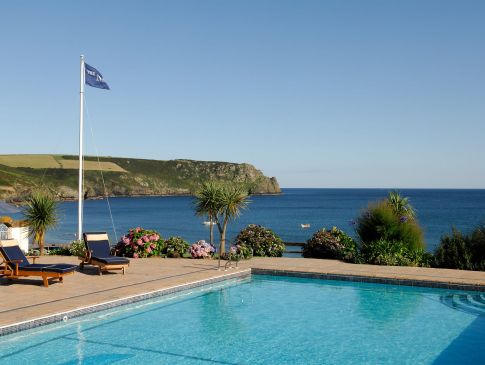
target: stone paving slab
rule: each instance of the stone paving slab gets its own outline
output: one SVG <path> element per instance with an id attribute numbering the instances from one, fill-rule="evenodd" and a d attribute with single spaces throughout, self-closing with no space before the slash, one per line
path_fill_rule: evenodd
<path id="1" fill-rule="evenodd" d="M 34 277 L 9 282 L 4 278 L 0 278 L 0 327 L 8 326 L 16 323 L 50 315 L 132 296 L 200 281 L 220 278 L 237 270 L 217 271 L 217 260 L 166 259 L 158 258 L 132 260 L 125 276 L 118 271 L 99 276 L 95 267 L 86 267 L 84 272 L 77 272 L 73 275 L 65 277 L 64 283 L 52 281 L 48 288 L 42 286 L 42 280 Z M 394 267 L 350 264 L 334 260 L 326 260 L 295 258 L 255 258 L 251 260 L 239 263 L 239 270 L 255 269 L 264 270 L 269 273 L 274 272 L 291 272 L 354 277 L 421 281 L 426 285 L 436 283 L 479 286 L 485 289 L 485 272 L 478 272 L 442 269 L 403 267 Z M 47 256 L 39 259 L 39 263 L 80 263 L 75 257 L 65 257 Z"/>

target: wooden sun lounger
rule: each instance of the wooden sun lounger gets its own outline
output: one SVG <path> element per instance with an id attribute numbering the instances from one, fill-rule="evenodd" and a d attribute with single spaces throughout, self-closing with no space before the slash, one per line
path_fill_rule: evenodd
<path id="1" fill-rule="evenodd" d="M 48 279 L 57 279 L 62 282 L 64 276 L 73 274 L 77 265 L 65 264 L 36 264 L 35 260 L 39 256 L 32 256 L 26 257 L 21 250 L 19 246 L 0 247 L 0 253 L 3 259 L 2 263 L 0 263 L 0 276 L 4 277 L 10 280 L 22 277 L 37 276 L 42 277 L 44 286 L 48 287 L 49 284 Z M 28 262 L 28 258 L 33 259 L 33 263 Z"/>
<path id="2" fill-rule="evenodd" d="M 85 265 L 91 265 L 98 266 L 98 272 L 100 276 L 104 271 L 117 270 L 121 270 L 124 276 L 126 267 L 128 267 L 130 262 L 128 258 L 114 256 L 111 254 L 111 250 L 107 233 L 105 232 L 91 232 L 89 233 L 84 233 L 83 236 L 86 247 L 86 254 L 80 265 L 81 271 Z"/>

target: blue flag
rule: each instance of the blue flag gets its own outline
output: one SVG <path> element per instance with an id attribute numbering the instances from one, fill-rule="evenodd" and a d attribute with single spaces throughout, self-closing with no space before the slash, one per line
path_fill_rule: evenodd
<path id="1" fill-rule="evenodd" d="M 85 82 L 86 84 L 96 88 L 106 89 L 108 90 L 110 89 L 108 85 L 103 79 L 102 75 L 98 70 L 91 66 L 85 63 L 84 65 L 85 67 Z"/>

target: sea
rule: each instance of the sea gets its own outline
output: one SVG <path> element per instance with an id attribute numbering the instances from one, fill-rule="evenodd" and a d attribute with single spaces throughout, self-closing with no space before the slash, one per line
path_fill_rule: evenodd
<path id="1" fill-rule="evenodd" d="M 228 228 L 228 237 L 231 242 L 240 230 L 249 224 L 257 224 L 270 228 L 286 242 L 304 242 L 311 237 L 313 233 L 324 227 L 329 229 L 335 226 L 355 237 L 354 221 L 370 203 L 385 198 L 390 190 L 384 189 L 315 189 L 287 188 L 279 195 L 261 195 L 251 196 L 249 205 L 238 218 L 230 222 Z M 111 242 L 114 243 L 131 228 L 140 227 L 157 231 L 164 237 L 179 236 L 191 243 L 202 239 L 209 240 L 209 227 L 203 223 L 208 217 L 199 217 L 194 214 L 194 199 L 189 196 L 165 196 L 163 197 L 119 197 L 100 200 L 86 200 L 84 210 L 84 231 L 105 231 L 109 233 Z M 449 234 L 453 227 L 466 232 L 485 222 L 485 189 L 474 190 L 420 189 L 401 189 L 401 194 L 409 198 L 411 204 L 416 208 L 418 219 L 424 231 L 427 249 L 432 252 L 438 244 L 442 235 Z M 64 244 L 76 239 L 77 225 L 77 202 L 60 202 L 59 207 L 60 224 L 54 229 L 47 232 L 46 243 Z M 311 226 L 303 229 L 302 224 Z"/>

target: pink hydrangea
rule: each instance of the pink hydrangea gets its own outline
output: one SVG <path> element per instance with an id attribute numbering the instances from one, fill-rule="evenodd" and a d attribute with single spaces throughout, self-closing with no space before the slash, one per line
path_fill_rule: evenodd
<path id="1" fill-rule="evenodd" d="M 139 257 L 137 253 L 133 253 L 133 258 L 138 258 Z"/>
<path id="2" fill-rule="evenodd" d="M 143 243 L 141 239 L 139 239 L 135 242 L 139 245 L 141 245 Z"/>
<path id="3" fill-rule="evenodd" d="M 194 258 L 206 258 L 211 257 L 212 254 L 216 251 L 214 246 L 211 245 L 203 240 L 201 240 L 191 245 L 190 249 L 191 255 Z"/>
<path id="4" fill-rule="evenodd" d="M 150 242 L 149 241 L 148 235 L 147 237 L 146 235 L 142 237 L 143 242 L 148 243 L 146 242 Z"/>

